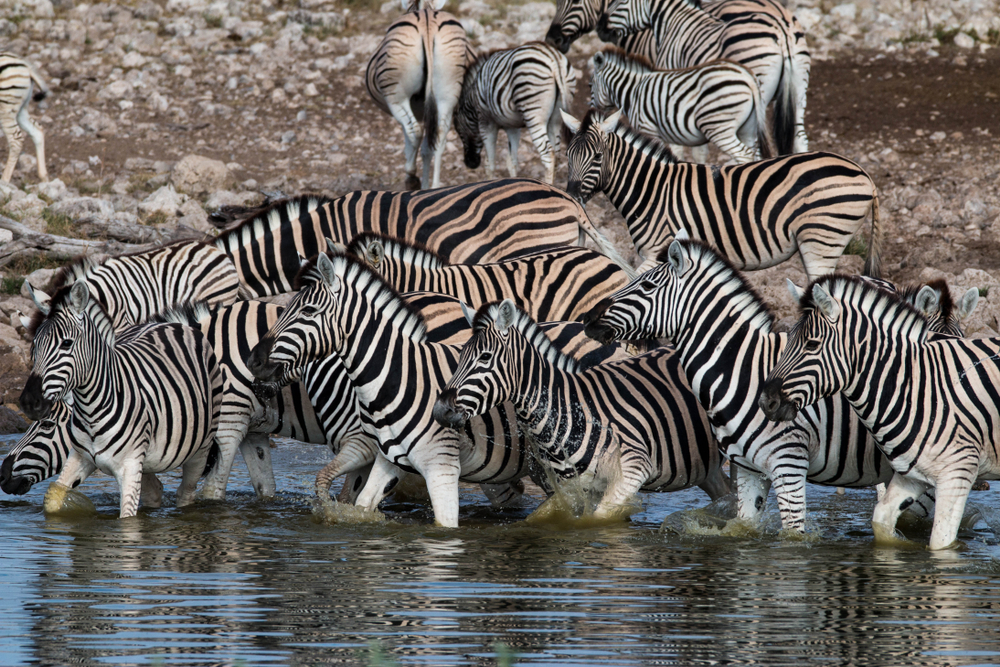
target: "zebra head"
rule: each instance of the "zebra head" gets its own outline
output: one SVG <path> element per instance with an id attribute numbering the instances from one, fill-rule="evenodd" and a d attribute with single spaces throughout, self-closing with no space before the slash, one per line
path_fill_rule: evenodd
<path id="1" fill-rule="evenodd" d="M 71 288 L 64 288 L 53 297 L 51 310 L 35 331 L 31 351 L 33 367 L 20 398 L 20 407 L 29 418 L 37 420 L 47 416 L 54 402 L 62 399 L 86 379 L 97 360 L 98 340 L 109 346 L 114 344 L 113 325 L 100 304 L 91 297 L 88 284 L 79 279 Z"/>
<path id="2" fill-rule="evenodd" d="M 47 417 L 34 422 L 9 453 L 0 466 L 0 488 L 6 493 L 14 495 L 22 495 L 28 492 L 34 484 L 59 473 L 72 450 L 69 428 L 71 409 L 64 401 L 56 401 Z"/>
<path id="3" fill-rule="evenodd" d="M 296 280 L 300 291 L 284 310 L 278 319 L 252 350 L 246 361 L 247 367 L 258 381 L 281 383 L 300 376 L 301 370 L 313 360 L 325 358 L 334 352 L 343 337 L 341 324 L 339 320 L 344 292 L 345 256 L 320 253 L 315 262 L 306 263 Z"/>
<path id="4" fill-rule="evenodd" d="M 564 54 L 568 53 L 571 43 L 582 35 L 595 29 L 599 19 L 605 8 L 605 2 L 601 0 L 558 0 L 555 14 L 545 38 L 545 42 L 558 49 Z"/>
<path id="5" fill-rule="evenodd" d="M 600 38 L 605 41 L 619 42 L 626 36 L 652 26 L 652 0 L 612 0 L 609 4 L 606 12 L 601 18 L 598 25 L 598 33 Z"/>
<path id="6" fill-rule="evenodd" d="M 978 288 L 971 288 L 965 292 L 957 306 L 953 302 L 950 290 L 946 282 L 939 279 L 924 284 L 904 287 L 899 293 L 904 300 L 912 305 L 926 317 L 930 330 L 937 333 L 959 337 L 964 336 L 964 323 L 978 306 L 979 292 Z"/>
<path id="7" fill-rule="evenodd" d="M 564 124 L 573 135 L 567 147 L 568 174 L 567 193 L 582 204 L 604 189 L 610 181 L 611 175 L 604 159 L 607 148 L 607 137 L 617 126 L 622 112 L 617 112 L 607 117 L 595 110 L 590 110 L 582 122 L 566 112 L 561 111 Z"/>
<path id="8" fill-rule="evenodd" d="M 522 314 L 511 299 L 483 305 L 473 316 L 462 303 L 463 312 L 473 329 L 473 335 L 462 348 L 458 366 L 435 403 L 433 416 L 442 425 L 451 428 L 461 428 L 473 417 L 484 414 L 497 405 L 509 399 L 518 383 L 520 366 L 517 362 L 518 356 L 515 345 L 517 336 L 513 335 L 516 322 Z"/>
<path id="9" fill-rule="evenodd" d="M 863 348 L 870 351 L 878 336 L 875 330 L 887 322 L 907 335 L 925 337 L 928 330 L 927 321 L 922 313 L 902 299 L 899 295 L 858 277 L 831 275 L 818 278 L 802 295 L 799 302 L 802 314 L 792 331 L 777 364 L 771 370 L 762 388 L 758 403 L 769 419 L 777 421 L 792 421 L 799 410 L 827 396 L 843 391 L 850 397 L 859 375 L 859 351 Z"/>
<path id="10" fill-rule="evenodd" d="M 413 286 L 421 284 L 417 275 L 424 271 L 441 269 L 448 264 L 438 254 L 418 244 L 414 244 L 392 237 L 370 232 L 356 235 L 344 252 L 361 260 L 384 280 L 398 289 L 408 291 L 425 289 Z"/>
<path id="11" fill-rule="evenodd" d="M 468 65 L 462 86 L 460 96 L 453 115 L 455 128 L 463 143 L 464 153 L 464 164 L 470 169 L 477 169 L 481 163 L 481 154 L 484 144 L 479 125 L 479 109 L 477 85 L 478 72 L 485 57 L 480 57 Z"/>
<path id="12" fill-rule="evenodd" d="M 627 91 L 635 85 L 636 78 L 655 71 L 653 64 L 644 56 L 628 53 L 618 47 L 609 47 L 594 53 L 590 62 L 592 70 L 591 85 L 591 104 L 594 108 L 607 112 L 622 106 L 621 99 L 628 96 Z"/>

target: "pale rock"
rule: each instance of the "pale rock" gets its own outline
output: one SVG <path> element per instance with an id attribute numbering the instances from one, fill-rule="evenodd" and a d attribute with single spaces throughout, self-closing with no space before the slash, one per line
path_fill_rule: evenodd
<path id="1" fill-rule="evenodd" d="M 56 178 L 49 181 L 28 186 L 29 190 L 37 193 L 40 197 L 47 198 L 56 202 L 73 195 L 61 179 Z"/>
<path id="2" fill-rule="evenodd" d="M 803 6 L 795 9 L 794 14 L 806 32 L 811 32 L 814 26 L 818 25 L 823 18 L 821 13 L 810 7 Z"/>
<path id="3" fill-rule="evenodd" d="M 16 164 L 16 168 L 19 173 L 26 174 L 33 174 L 37 172 L 37 158 L 32 154 L 24 152 L 19 156 Z"/>
<path id="4" fill-rule="evenodd" d="M 857 15 L 857 6 L 853 3 L 844 3 L 834 7 L 830 10 L 830 14 L 836 17 L 850 21 L 854 21 Z"/>
<path id="5" fill-rule="evenodd" d="M 147 58 L 137 52 L 133 51 L 127 53 L 122 60 L 122 66 L 125 68 L 142 68 L 148 63 Z"/>
<path id="6" fill-rule="evenodd" d="M 967 33 L 959 32 L 954 36 L 954 42 L 957 47 L 965 49 L 972 49 L 975 45 L 975 39 Z"/>
<path id="7" fill-rule="evenodd" d="M 184 157 L 174 167 L 171 180 L 178 191 L 196 195 L 206 195 L 217 190 L 224 189 L 234 181 L 234 177 L 223 162 L 210 158 L 192 154 Z"/>
<path id="8" fill-rule="evenodd" d="M 12 316 L 16 317 L 18 313 L 30 316 L 35 309 L 34 304 L 28 298 L 18 295 L 13 296 L 6 296 L 3 301 L 0 301 L 0 313 L 8 317 Z M 17 325 L 11 325 L 16 327 L 21 324 L 18 321 Z"/>
<path id="9" fill-rule="evenodd" d="M 22 218 L 21 223 L 40 231 L 44 231 L 44 222 L 39 226 L 37 219 L 41 216 L 42 212 L 47 208 L 48 204 L 33 193 L 14 199 L 13 199 L 6 204 L 7 211 Z"/>
<path id="10" fill-rule="evenodd" d="M 38 269 L 26 276 L 27 282 L 36 290 L 48 291 L 51 282 L 58 270 L 56 269 Z M 22 285 L 21 295 L 26 298 L 31 298 L 26 288 Z"/>
<path id="11" fill-rule="evenodd" d="M 163 213 L 169 216 L 176 216 L 181 205 L 189 198 L 186 194 L 179 193 L 175 190 L 173 185 L 168 184 L 161 187 L 138 204 L 138 209 L 141 214 L 145 216 L 149 216 L 158 213 Z"/>
<path id="12" fill-rule="evenodd" d="M 125 98 L 133 92 L 133 85 L 129 82 L 125 80 L 118 80 L 111 83 L 101 90 L 98 94 L 98 99 L 107 100 L 117 100 Z"/>
<path id="13" fill-rule="evenodd" d="M 50 213 L 60 216 L 65 216 L 74 221 L 88 218 L 109 219 L 114 213 L 114 206 L 110 201 L 89 197 L 70 197 L 54 203 L 49 207 Z"/>
<path id="14" fill-rule="evenodd" d="M 252 192 L 235 192 L 227 190 L 220 190 L 211 194 L 206 201 L 205 205 L 209 210 L 213 210 L 223 206 L 253 206 L 261 203 L 261 197 L 258 193 Z"/>
<path id="15" fill-rule="evenodd" d="M 95 134 L 99 137 L 112 137 L 117 135 L 118 131 L 117 125 L 114 120 L 107 115 L 95 109 L 86 109 L 78 124 L 85 133 Z"/>
<path id="16" fill-rule="evenodd" d="M 0 247 L 12 241 L 13 239 L 13 233 L 6 229 L 0 229 Z"/>
<path id="17" fill-rule="evenodd" d="M 27 194 L 12 183 L 4 182 L 0 182 L 0 201 L 7 202 L 22 198 Z"/>
<path id="18" fill-rule="evenodd" d="M 956 278 L 956 282 L 962 285 L 967 286 L 985 287 L 1000 284 L 1000 280 L 984 270 L 973 268 L 967 268 Z"/>

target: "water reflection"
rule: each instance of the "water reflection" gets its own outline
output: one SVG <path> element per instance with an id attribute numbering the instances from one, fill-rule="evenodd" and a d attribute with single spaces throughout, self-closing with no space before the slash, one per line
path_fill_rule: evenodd
<path id="1" fill-rule="evenodd" d="M 316 453 L 284 446 L 274 453 L 280 488 L 293 490 L 270 502 L 257 502 L 248 481 L 236 477 L 229 501 L 149 511 L 127 521 L 113 520 L 116 498 L 111 480 L 97 480 L 86 489 L 102 515 L 47 520 L 40 510 L 44 487 L 11 501 L 0 497 L 5 546 L 1 552 L 0 653 L 3 664 L 150 664 L 365 664 L 372 641 L 401 665 L 494 665 L 498 646 L 512 648 L 521 664 L 725 664 L 962 665 L 1000 663 L 1000 553 L 986 524 L 962 535 L 968 547 L 946 560 L 923 549 L 875 549 L 869 525 L 870 497 L 810 490 L 813 541 L 788 541 L 768 530 L 731 535 L 684 529 L 679 521 L 668 531 L 657 530 L 667 515 L 704 505 L 700 492 L 646 495 L 644 509 L 628 523 L 573 529 L 523 523 L 531 508 L 515 514 L 494 511 L 473 488 L 463 498 L 463 528 L 454 531 L 426 525 L 427 507 L 399 503 L 386 507 L 387 523 L 318 523 L 310 513 L 309 498 Z M 988 521 L 996 516 L 994 501 L 987 495 L 976 497 Z"/>

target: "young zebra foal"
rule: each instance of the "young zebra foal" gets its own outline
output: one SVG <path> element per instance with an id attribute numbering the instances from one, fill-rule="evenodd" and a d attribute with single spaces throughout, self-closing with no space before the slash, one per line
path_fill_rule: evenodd
<path id="1" fill-rule="evenodd" d="M 471 64 L 466 73 L 455 117 L 455 127 L 463 142 L 466 166 L 473 170 L 480 165 L 480 154 L 485 143 L 487 158 L 487 179 L 494 179 L 497 135 L 500 127 L 506 131 L 509 146 L 507 165 L 511 178 L 517 175 L 517 151 L 520 138 L 520 128 L 526 128 L 545 168 L 545 183 L 554 183 L 555 155 L 559 152 L 561 123 L 559 111 L 571 108 L 576 82 L 576 73 L 565 56 L 547 44 L 536 42 L 507 50 L 496 51 L 481 57 Z"/>
<path id="2" fill-rule="evenodd" d="M 25 134 L 31 137 L 36 149 L 38 178 L 42 181 L 48 180 L 45 156 L 44 133 L 28 116 L 28 104 L 30 99 L 37 101 L 44 99 L 50 91 L 38 74 L 28 63 L 11 53 L 0 53 L 0 126 L 6 138 L 8 146 L 8 157 L 0 180 L 9 183 L 22 149 Z"/>
<path id="3" fill-rule="evenodd" d="M 648 135 L 659 137 L 664 143 L 698 147 L 710 141 L 740 164 L 773 157 L 774 153 L 766 123 L 766 109 L 761 100 L 756 78 L 741 65 L 726 61 L 717 61 L 686 69 L 657 71 L 647 59 L 630 55 L 619 49 L 605 49 L 592 56 L 591 100 L 593 106 L 601 110 L 620 109 L 635 129 Z"/>
<path id="4" fill-rule="evenodd" d="M 142 474 L 162 472 L 182 466 L 183 476 L 177 499 L 178 507 L 191 503 L 214 441 L 222 403 L 223 375 L 211 347 L 200 331 L 177 324 L 150 324 L 131 329 L 117 341 L 111 321 L 99 303 L 92 299 L 86 282 L 80 281 L 54 295 L 50 312 L 36 330 L 32 350 L 33 368 L 20 399 L 23 412 L 32 419 L 46 418 L 54 402 L 73 394 L 73 413 L 70 423 L 71 439 L 81 459 L 81 473 L 84 477 L 97 468 L 116 477 L 121 491 L 120 518 L 137 514 Z"/>
<path id="5" fill-rule="evenodd" d="M 896 471 L 883 498 L 876 504 L 872 521 L 877 530 L 892 531 L 901 512 L 928 488 L 935 488 L 937 503 L 929 548 L 944 549 L 954 545 L 969 491 L 977 480 L 1000 480 L 1000 339 L 934 339 L 922 314 L 899 297 L 864 281 L 849 276 L 828 276 L 814 282 L 801 299 L 802 316 L 776 366 L 771 370 L 760 394 L 760 406 L 770 419 L 794 420 L 799 410 L 828 395 L 842 392 Z"/>
<path id="6" fill-rule="evenodd" d="M 470 419 L 510 400 L 514 405 L 521 430 L 530 435 L 545 463 L 562 479 L 590 473 L 604 494 L 593 515 L 606 518 L 641 489 L 671 491 L 698 485 L 714 500 L 729 491 L 721 469 L 719 448 L 710 433 L 708 419 L 686 381 L 673 350 L 666 347 L 625 361 L 604 363 L 584 370 L 577 361 L 561 353 L 528 315 L 508 299 L 483 306 L 470 321 L 474 335 L 463 348 L 459 364 L 437 401 L 433 413 L 439 424 L 462 429 Z"/>

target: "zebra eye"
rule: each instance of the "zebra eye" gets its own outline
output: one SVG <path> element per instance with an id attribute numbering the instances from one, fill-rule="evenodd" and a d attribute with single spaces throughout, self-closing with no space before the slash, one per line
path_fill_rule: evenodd
<path id="1" fill-rule="evenodd" d="M 315 315 L 318 311 L 314 306 L 303 306 L 300 311 L 302 315 L 307 316 L 311 316 Z"/>
<path id="2" fill-rule="evenodd" d="M 805 342 L 804 348 L 807 352 L 812 353 L 819 351 L 822 346 L 822 342 L 818 339 L 811 339 Z"/>
<path id="3" fill-rule="evenodd" d="M 489 363 L 493 357 L 493 353 L 489 351 L 485 351 L 480 354 L 478 361 L 483 364 Z"/>
<path id="4" fill-rule="evenodd" d="M 656 284 L 648 280 L 642 280 L 639 285 L 640 289 L 645 292 L 652 292 L 657 288 Z"/>
<path id="5" fill-rule="evenodd" d="M 73 345 L 73 339 L 68 338 L 61 341 L 60 346 L 60 350 L 69 350 Z"/>

